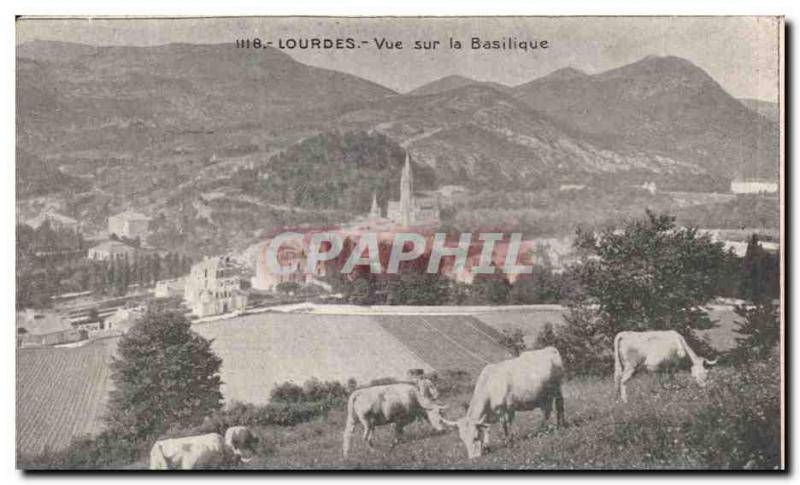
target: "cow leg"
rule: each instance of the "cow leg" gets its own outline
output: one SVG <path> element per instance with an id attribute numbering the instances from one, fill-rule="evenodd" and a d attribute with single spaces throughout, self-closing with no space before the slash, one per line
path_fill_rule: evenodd
<path id="1" fill-rule="evenodd" d="M 364 441 L 370 449 L 373 449 L 372 440 L 374 432 L 374 428 L 375 427 L 370 424 L 368 424 L 365 428 L 363 439 Z"/>
<path id="2" fill-rule="evenodd" d="M 352 435 L 355 429 L 355 421 L 353 418 L 352 414 L 349 414 L 347 420 L 343 434 L 343 457 L 346 459 L 349 453 L 350 445 L 352 439 Z"/>
<path id="3" fill-rule="evenodd" d="M 394 428 L 395 436 L 391 446 L 393 449 L 399 442 L 404 430 L 404 425 L 403 425 L 399 423 L 394 423 Z"/>
<path id="4" fill-rule="evenodd" d="M 633 376 L 635 372 L 635 367 L 629 367 L 623 371 L 619 381 L 619 395 L 622 401 L 623 402 L 627 403 L 627 393 L 625 385 Z"/>
<path id="5" fill-rule="evenodd" d="M 513 430 L 511 428 L 515 415 L 514 411 L 507 411 L 503 422 L 503 426 L 505 437 L 507 442 L 513 442 L 514 438 Z"/>
<path id="6" fill-rule="evenodd" d="M 562 428 L 565 424 L 564 408 L 563 397 L 562 392 L 560 384 L 555 391 L 554 401 L 556 410 L 557 427 Z"/>
<path id="7" fill-rule="evenodd" d="M 543 420 L 541 424 L 541 428 L 545 428 L 549 423 L 552 412 L 553 406 L 553 399 L 549 398 L 544 399 L 544 403 L 542 405 L 543 416 Z"/>

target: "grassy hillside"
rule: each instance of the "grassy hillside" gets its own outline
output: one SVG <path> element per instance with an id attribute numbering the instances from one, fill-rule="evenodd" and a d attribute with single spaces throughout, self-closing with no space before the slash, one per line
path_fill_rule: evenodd
<path id="1" fill-rule="evenodd" d="M 740 366 L 721 366 L 710 371 L 708 388 L 699 388 L 686 369 L 671 373 L 637 375 L 628 384 L 629 404 L 616 402 L 612 377 L 576 377 L 565 382 L 563 386 L 567 426 L 561 429 L 556 428 L 553 421 L 544 424 L 540 410 L 518 413 L 513 429 L 514 440 L 506 442 L 499 425 L 492 425 L 490 449 L 482 457 L 470 461 L 455 431 L 435 432 L 426 422 L 417 422 L 407 427 L 398 445 L 392 449 L 393 430 L 387 426 L 376 430 L 373 450 L 368 449 L 359 439 L 362 429 L 357 426 L 348 460 L 341 458 L 342 434 L 346 417 L 345 405 L 342 401 L 308 421 L 292 425 L 253 425 L 246 414 L 233 414 L 227 425 L 248 424 L 262 440 L 253 461 L 240 467 L 258 469 L 335 469 L 339 468 L 422 469 L 472 468 L 485 469 L 682 469 L 773 468 L 780 464 L 781 417 L 780 362 L 776 351 L 766 360 Z M 474 385 L 475 373 L 446 371 L 439 374 L 436 384 L 443 402 L 450 406 L 443 412 L 448 419 L 456 419 L 463 415 Z M 68 466 L 72 463 L 87 463 L 85 453 L 79 444 L 64 454 L 53 453 L 36 456 L 23 454 L 19 458 L 21 466 L 59 465 Z M 131 450 L 114 460 L 117 468 L 146 468 L 149 443 L 143 443 L 138 452 Z M 286 412 L 301 411 L 310 403 L 287 403 Z M 124 442 L 110 447 L 123 449 Z"/>
<path id="2" fill-rule="evenodd" d="M 392 450 L 393 432 L 389 426 L 376 429 L 373 451 L 360 442 L 361 426 L 356 427 L 349 459 L 342 459 L 342 434 L 346 417 L 343 406 L 323 417 L 291 427 L 271 426 L 254 428 L 262 440 L 258 455 L 243 468 L 262 469 L 335 469 L 339 468 L 378 469 L 470 469 L 723 469 L 732 468 L 771 469 L 780 463 L 780 428 L 778 359 L 773 359 L 746 367 L 719 368 L 711 374 L 708 389 L 700 389 L 686 371 L 670 374 L 637 375 L 629 384 L 630 403 L 626 404 L 615 402 L 612 378 L 576 378 L 565 383 L 564 392 L 567 427 L 556 429 L 553 416 L 550 423 L 543 423 L 541 411 L 519 413 L 513 426 L 514 440 L 506 443 L 499 425 L 492 425 L 489 451 L 476 460 L 469 460 L 455 431 L 435 432 L 427 423 L 417 422 L 407 427 L 400 443 Z M 443 401 L 451 405 L 444 414 L 451 419 L 463 415 L 462 407 L 471 395 L 473 376 L 449 374 L 438 382 Z M 143 456 L 130 467 L 146 467 L 147 459 Z"/>
<path id="3" fill-rule="evenodd" d="M 359 427 L 355 434 L 351 457 L 346 461 L 341 458 L 341 435 L 346 414 L 342 411 L 331 413 L 327 418 L 289 428 L 264 428 L 259 430 L 269 450 L 247 466 L 256 468 L 315 467 L 402 468 L 434 467 L 519 468 L 682 468 L 770 467 L 778 462 L 777 438 L 779 434 L 777 365 L 773 362 L 745 369 L 723 368 L 713 374 L 708 390 L 699 389 L 687 373 L 636 376 L 629 384 L 631 401 L 627 406 L 615 402 L 612 379 L 579 378 L 565 383 L 564 394 L 568 426 L 560 431 L 554 427 L 554 419 L 543 429 L 541 411 L 520 413 L 513 427 L 516 438 L 513 443 L 505 443 L 500 425 L 492 426 L 490 452 L 477 460 L 468 460 L 463 446 L 454 431 L 438 434 L 426 423 L 414 423 L 395 450 L 389 449 L 393 433 L 387 426 L 376 432 L 376 451 L 371 451 L 358 441 Z M 459 405 L 468 401 L 470 391 L 445 395 L 444 401 L 450 404 L 449 417 L 454 418 L 463 414 Z"/>

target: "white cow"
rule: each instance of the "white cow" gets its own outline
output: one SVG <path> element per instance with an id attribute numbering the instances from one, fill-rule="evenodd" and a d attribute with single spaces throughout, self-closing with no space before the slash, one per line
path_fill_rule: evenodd
<path id="1" fill-rule="evenodd" d="M 479 457 L 489 442 L 488 425 L 499 418 L 502 423 L 505 436 L 509 439 L 509 427 L 513 420 L 515 412 L 542 409 L 544 413 L 544 422 L 548 421 L 554 405 L 556 409 L 558 427 L 564 425 L 564 411 L 561 384 L 564 372 L 562 360 L 558 350 L 553 347 L 548 347 L 540 350 L 524 352 L 516 358 L 488 365 L 483 369 L 476 382 L 474 392 L 465 416 L 456 421 L 443 420 L 444 423 L 457 428 L 461 439 L 466 447 L 469 458 Z"/>
<path id="2" fill-rule="evenodd" d="M 153 445 L 150 455 L 150 470 L 167 470 L 171 469 L 190 470 L 221 466 L 226 464 L 227 458 L 223 437 L 216 432 L 202 435 L 159 440 Z"/>
<path id="3" fill-rule="evenodd" d="M 250 462 L 255 452 L 254 448 L 259 440 L 257 436 L 250 431 L 250 429 L 244 426 L 234 426 L 226 429 L 224 441 L 227 451 L 230 451 L 236 459 L 235 461 L 240 461 L 244 463 Z"/>
<path id="4" fill-rule="evenodd" d="M 426 418 L 437 431 L 443 430 L 440 411 L 446 407 L 433 402 L 438 398 L 438 393 L 432 383 L 426 379 L 421 379 L 416 383 L 399 383 L 369 387 L 355 390 L 349 397 L 347 407 L 347 420 L 343 436 L 343 456 L 347 458 L 357 417 L 364 428 L 363 440 L 370 448 L 375 426 L 394 424 L 395 436 L 392 446 L 397 444 L 405 426 L 419 418 Z"/>
<path id="5" fill-rule="evenodd" d="M 716 360 L 710 361 L 697 355 L 689 346 L 682 335 L 672 329 L 667 331 L 646 331 L 642 332 L 624 331 L 617 334 L 614 340 L 615 390 L 623 402 L 627 402 L 627 394 L 625 385 L 639 368 L 643 368 L 649 371 L 656 371 L 664 364 L 672 360 L 689 358 L 692 364 L 691 371 L 692 375 L 701 387 L 705 387 L 707 374 L 705 366 L 715 364 Z"/>

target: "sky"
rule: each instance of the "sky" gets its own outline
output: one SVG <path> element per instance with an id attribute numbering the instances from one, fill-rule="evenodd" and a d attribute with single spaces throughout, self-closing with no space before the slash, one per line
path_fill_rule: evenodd
<path id="1" fill-rule="evenodd" d="M 340 50 L 283 50 L 302 63 L 351 73 L 401 92 L 405 92 L 432 81 L 454 74 L 513 86 L 540 77 L 560 68 L 571 67 L 593 74 L 634 62 L 648 55 L 672 55 L 686 58 L 706 71 L 732 96 L 777 102 L 779 92 L 780 22 L 774 17 L 455 17 L 421 18 L 239 17 L 212 18 L 123 18 L 19 19 L 16 25 L 16 44 L 38 39 L 76 42 L 94 45 L 157 45 L 177 42 L 203 44 L 234 43 L 235 39 L 257 37 L 277 43 L 279 39 L 338 38 L 355 38 L 362 48 Z M 468 47 L 472 36 L 491 41 L 509 38 L 531 42 L 547 41 L 549 47 L 532 50 L 474 50 Z M 375 38 L 404 42 L 404 49 L 380 50 L 375 47 Z M 439 48 L 431 50 L 412 50 L 411 45 L 417 41 L 440 41 Z M 461 50 L 448 48 L 450 37 L 465 44 Z"/>

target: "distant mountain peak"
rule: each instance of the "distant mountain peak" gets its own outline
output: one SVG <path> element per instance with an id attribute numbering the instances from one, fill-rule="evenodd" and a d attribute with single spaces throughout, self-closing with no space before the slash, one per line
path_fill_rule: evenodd
<path id="1" fill-rule="evenodd" d="M 559 79 L 564 80 L 578 78 L 588 77 L 589 75 L 583 71 L 570 66 L 568 67 L 562 68 L 554 71 L 543 77 L 552 80 L 557 80 Z"/>
<path id="2" fill-rule="evenodd" d="M 661 56 L 649 55 L 639 60 L 616 69 L 609 70 L 601 74 L 622 73 L 628 75 L 632 72 L 656 72 L 662 74 L 679 73 L 699 75 L 705 78 L 712 79 L 702 69 L 690 61 L 684 58 L 676 56 Z"/>
<path id="3" fill-rule="evenodd" d="M 407 94 L 414 95 L 427 95 L 434 94 L 470 86 L 482 86 L 494 88 L 495 90 L 504 91 L 509 89 L 509 87 L 499 83 L 492 82 L 480 81 L 462 75 L 452 74 L 418 87 Z"/>

